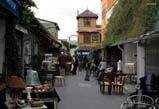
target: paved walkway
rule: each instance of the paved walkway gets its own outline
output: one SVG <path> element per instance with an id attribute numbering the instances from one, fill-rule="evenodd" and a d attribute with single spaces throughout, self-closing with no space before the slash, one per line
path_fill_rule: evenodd
<path id="1" fill-rule="evenodd" d="M 99 86 L 96 80 L 93 79 L 92 76 L 90 81 L 84 81 L 85 72 L 83 71 L 84 72 L 80 72 L 76 75 L 70 75 L 66 76 L 66 85 L 61 87 L 60 85 L 59 87 L 57 86 L 55 87 L 61 99 L 60 103 L 58 105 L 58 109 L 120 109 L 120 105 L 126 100 L 127 96 L 128 95 L 124 95 L 116 94 L 108 95 L 108 93 L 102 94 L 101 92 L 100 94 Z"/>

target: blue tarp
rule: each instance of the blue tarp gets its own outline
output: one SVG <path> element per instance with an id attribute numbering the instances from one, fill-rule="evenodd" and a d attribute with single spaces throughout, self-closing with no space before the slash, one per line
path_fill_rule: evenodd
<path id="1" fill-rule="evenodd" d="M 0 5 L 11 12 L 12 13 L 16 16 L 20 15 L 19 14 L 19 5 L 17 1 L 18 0 L 0 0 Z"/>

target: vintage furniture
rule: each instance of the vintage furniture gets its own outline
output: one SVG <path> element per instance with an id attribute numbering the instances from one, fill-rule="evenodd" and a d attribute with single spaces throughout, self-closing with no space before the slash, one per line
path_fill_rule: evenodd
<path id="1" fill-rule="evenodd" d="M 123 89 L 125 82 L 125 77 L 126 75 L 121 73 L 115 74 L 114 72 L 110 72 L 108 73 L 104 73 L 102 74 L 103 76 L 102 80 L 99 82 L 100 88 L 100 90 L 103 94 L 105 91 L 105 86 L 109 87 L 108 88 L 108 93 L 111 94 L 112 90 L 115 92 L 123 93 Z"/>
<path id="2" fill-rule="evenodd" d="M 112 84 L 113 90 L 114 92 L 123 93 L 123 90 L 125 82 L 126 74 L 118 73 L 119 74 L 114 74 L 113 78 L 114 80 L 113 79 Z"/>
<path id="3" fill-rule="evenodd" d="M 109 87 L 108 88 L 108 93 L 111 94 L 112 84 L 111 83 L 112 73 L 103 73 L 103 79 L 99 82 L 100 88 L 100 90 L 103 94 L 105 91 L 105 86 Z"/>
<path id="4" fill-rule="evenodd" d="M 60 99 L 55 89 L 52 89 L 47 92 L 33 92 L 32 91 L 31 96 L 33 99 L 37 97 L 37 93 L 39 97 L 43 102 L 44 100 L 44 106 L 45 104 L 48 108 L 49 109 L 57 109 L 57 104 L 60 100 Z M 24 92 L 21 97 L 22 99 L 26 99 L 27 98 L 27 94 L 28 93 Z"/>

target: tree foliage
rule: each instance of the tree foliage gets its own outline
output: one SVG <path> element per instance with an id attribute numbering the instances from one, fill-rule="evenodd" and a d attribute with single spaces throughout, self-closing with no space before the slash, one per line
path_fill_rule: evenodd
<path id="1" fill-rule="evenodd" d="M 153 24 L 155 20 L 155 17 L 157 13 L 158 7 L 158 3 L 155 5 L 149 5 L 149 3 L 153 3 L 155 1 L 153 0 L 118 0 L 117 3 L 114 8 L 111 16 L 108 21 L 107 30 L 105 36 L 104 46 L 105 45 L 109 45 L 118 41 L 125 40 L 129 38 L 138 37 L 139 35 L 151 30 L 152 30 Z"/>
<path id="2" fill-rule="evenodd" d="M 18 20 L 19 24 L 20 24 L 29 30 L 31 30 L 31 24 L 35 17 L 34 18 L 34 14 L 32 10 L 31 11 L 31 7 L 36 7 L 35 3 L 31 0 L 28 1 L 30 2 L 26 2 L 29 0 L 25 1 L 27 0 L 20 0 L 20 5 L 21 3 L 20 7 L 19 16 L 20 16 Z"/>

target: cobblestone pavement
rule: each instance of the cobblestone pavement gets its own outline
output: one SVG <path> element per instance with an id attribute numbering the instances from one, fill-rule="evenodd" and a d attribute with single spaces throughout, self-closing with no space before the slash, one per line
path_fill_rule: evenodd
<path id="1" fill-rule="evenodd" d="M 86 71 L 81 71 L 83 72 L 78 72 L 78 74 L 76 75 L 67 75 L 66 78 L 66 84 L 63 86 L 58 86 L 56 85 L 55 87 L 58 93 L 61 98 L 61 100 L 58 105 L 58 109 L 120 109 L 120 105 L 125 101 L 128 95 L 124 95 L 112 93 L 112 95 L 108 95 L 108 93 L 103 94 L 100 92 L 98 83 L 92 76 L 89 82 L 84 80 L 85 72 Z"/>

